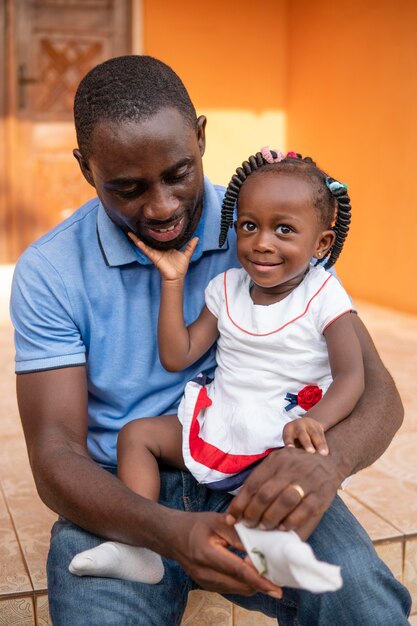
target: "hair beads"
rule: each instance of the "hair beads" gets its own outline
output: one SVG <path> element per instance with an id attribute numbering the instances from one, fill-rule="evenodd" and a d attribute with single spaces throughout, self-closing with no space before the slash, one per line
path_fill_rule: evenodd
<path id="1" fill-rule="evenodd" d="M 328 259 L 324 266 L 326 269 L 330 267 L 335 263 L 341 252 L 348 233 L 351 219 L 351 211 L 350 198 L 347 192 L 347 186 L 338 182 L 334 178 L 326 177 L 326 184 L 331 193 L 335 198 L 337 205 L 337 211 L 335 223 L 333 227 L 336 237 L 335 241 L 328 253 Z"/>
<path id="2" fill-rule="evenodd" d="M 347 187 L 336 180 L 327 176 L 315 163 L 310 157 L 303 158 L 299 153 L 289 152 L 286 157 L 282 159 L 279 152 L 269 151 L 274 161 L 265 158 L 260 151 L 251 156 L 237 168 L 229 183 L 222 203 L 219 246 L 223 246 L 227 237 L 228 230 L 233 224 L 234 211 L 241 188 L 248 176 L 261 169 L 272 171 L 294 173 L 315 179 L 325 188 L 328 206 L 324 207 L 322 201 L 316 203 L 323 213 L 333 215 L 336 208 L 336 214 L 333 226 L 329 225 L 334 230 L 336 237 L 334 243 L 325 256 L 324 268 L 327 269 L 335 263 L 341 252 L 348 232 L 351 219 L 351 213 L 350 199 L 347 191 Z M 324 262 L 321 258 L 319 263 Z"/>
<path id="3" fill-rule="evenodd" d="M 219 242 L 219 247 L 223 246 L 227 237 L 227 232 L 230 227 L 232 227 L 233 221 L 234 208 L 236 204 L 238 195 L 241 187 L 243 183 L 249 175 L 267 163 L 260 151 L 249 157 L 248 161 L 243 162 L 241 167 L 236 168 L 236 174 L 232 176 L 226 191 L 222 205 L 221 214 L 221 220 Z"/>

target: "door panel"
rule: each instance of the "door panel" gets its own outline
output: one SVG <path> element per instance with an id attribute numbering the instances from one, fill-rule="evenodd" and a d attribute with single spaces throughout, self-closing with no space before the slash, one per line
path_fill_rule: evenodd
<path id="1" fill-rule="evenodd" d="M 130 53 L 130 0 L 13 0 L 10 4 L 11 22 L 12 26 L 8 35 L 14 43 L 15 54 L 9 65 L 13 77 L 10 81 L 9 106 L 12 115 L 9 124 L 9 151 L 11 167 L 9 176 L 11 217 L 11 261 L 31 242 L 66 217 L 81 204 L 94 195 L 94 190 L 84 180 L 71 153 L 76 144 L 72 113 L 73 101 L 78 83 L 89 69 L 110 57 Z"/>

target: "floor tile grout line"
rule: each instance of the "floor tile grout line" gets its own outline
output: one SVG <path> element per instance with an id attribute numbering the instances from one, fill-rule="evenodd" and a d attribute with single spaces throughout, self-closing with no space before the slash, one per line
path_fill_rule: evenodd
<path id="1" fill-rule="evenodd" d="M 20 538 L 10 506 L 3 486 L 3 482 L 0 478 L 0 490 L 2 494 L 5 504 L 12 526 L 17 542 L 22 559 L 24 567 L 28 576 L 29 581 L 32 587 L 31 595 L 33 596 L 35 592 L 35 586 L 28 566 L 23 548 L 21 542 Z"/>
<path id="2" fill-rule="evenodd" d="M 395 529 L 400 534 L 396 537 L 392 537 L 399 539 L 403 537 L 407 538 L 409 536 L 399 528 L 393 523 L 385 518 L 381 513 L 377 511 L 367 504 L 357 496 L 347 490 L 346 493 L 360 504 L 366 508 L 366 509 L 374 514 L 386 523 L 391 527 Z M 414 534 L 416 533 L 412 533 L 412 535 Z M 383 539 L 380 541 L 384 541 Z"/>

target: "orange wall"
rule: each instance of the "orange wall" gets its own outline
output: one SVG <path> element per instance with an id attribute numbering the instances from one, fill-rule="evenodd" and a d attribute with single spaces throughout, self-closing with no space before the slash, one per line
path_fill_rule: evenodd
<path id="1" fill-rule="evenodd" d="M 244 108 L 258 111 L 267 108 L 284 106 L 286 60 L 285 56 L 286 40 L 285 0 L 262 0 L 257 10 L 253 1 L 245 0 L 214 0 L 210 1 L 184 0 L 177 2 L 170 0 L 143 0 L 144 29 L 144 52 L 161 59 L 173 67 L 182 78 L 198 108 Z"/>
<path id="2" fill-rule="evenodd" d="M 352 229 L 337 267 L 345 285 L 353 296 L 417 314 L 417 282 L 415 278 L 417 259 L 414 228 L 417 202 L 417 3 L 413 0 L 351 0 L 344 2 L 329 0 L 291 0 L 288 4 L 288 145 L 313 156 L 333 175 L 348 183 L 353 207 Z"/>
<path id="3" fill-rule="evenodd" d="M 205 171 L 214 182 L 226 185 L 237 166 L 252 153 L 267 143 L 280 146 L 285 145 L 286 49 L 286 0 L 262 0 L 261 10 L 254 8 L 253 2 L 246 0 L 219 0 L 202 2 L 187 0 L 176 2 L 169 0 L 144 0 L 144 52 L 162 59 L 174 68 L 182 78 L 190 92 L 199 114 L 207 115 L 207 145 L 204 161 Z"/>
<path id="4" fill-rule="evenodd" d="M 144 22 L 144 52 L 160 58 L 173 66 L 183 79 L 197 107 L 197 112 L 208 116 L 208 144 L 204 168 L 215 182 L 226 183 L 237 164 L 264 143 L 310 154 L 333 175 L 348 183 L 353 205 L 353 221 L 350 235 L 337 267 L 346 287 L 354 297 L 417 314 L 417 285 L 413 275 L 416 262 L 412 214 L 417 203 L 417 186 L 413 184 L 417 162 L 417 4 L 414 0 L 351 0 L 336 2 L 330 0 L 265 0 L 257 5 L 247 0 L 215 0 L 211 2 L 158 0 L 143 0 Z"/>

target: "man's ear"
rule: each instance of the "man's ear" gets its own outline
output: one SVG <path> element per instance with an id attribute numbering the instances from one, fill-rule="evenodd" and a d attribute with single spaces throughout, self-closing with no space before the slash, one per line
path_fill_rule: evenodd
<path id="1" fill-rule="evenodd" d="M 78 163 L 82 173 L 87 182 L 95 188 L 94 180 L 89 166 L 87 161 L 83 157 L 79 149 L 74 149 L 73 154 Z"/>
<path id="2" fill-rule="evenodd" d="M 314 257 L 319 259 L 324 257 L 334 243 L 336 236 L 333 230 L 329 229 L 322 232 L 319 237 L 315 250 Z"/>
<path id="3" fill-rule="evenodd" d="M 201 156 L 203 156 L 205 151 L 206 142 L 205 137 L 205 131 L 207 120 L 208 119 L 204 116 L 199 116 L 197 120 L 197 137 Z"/>

